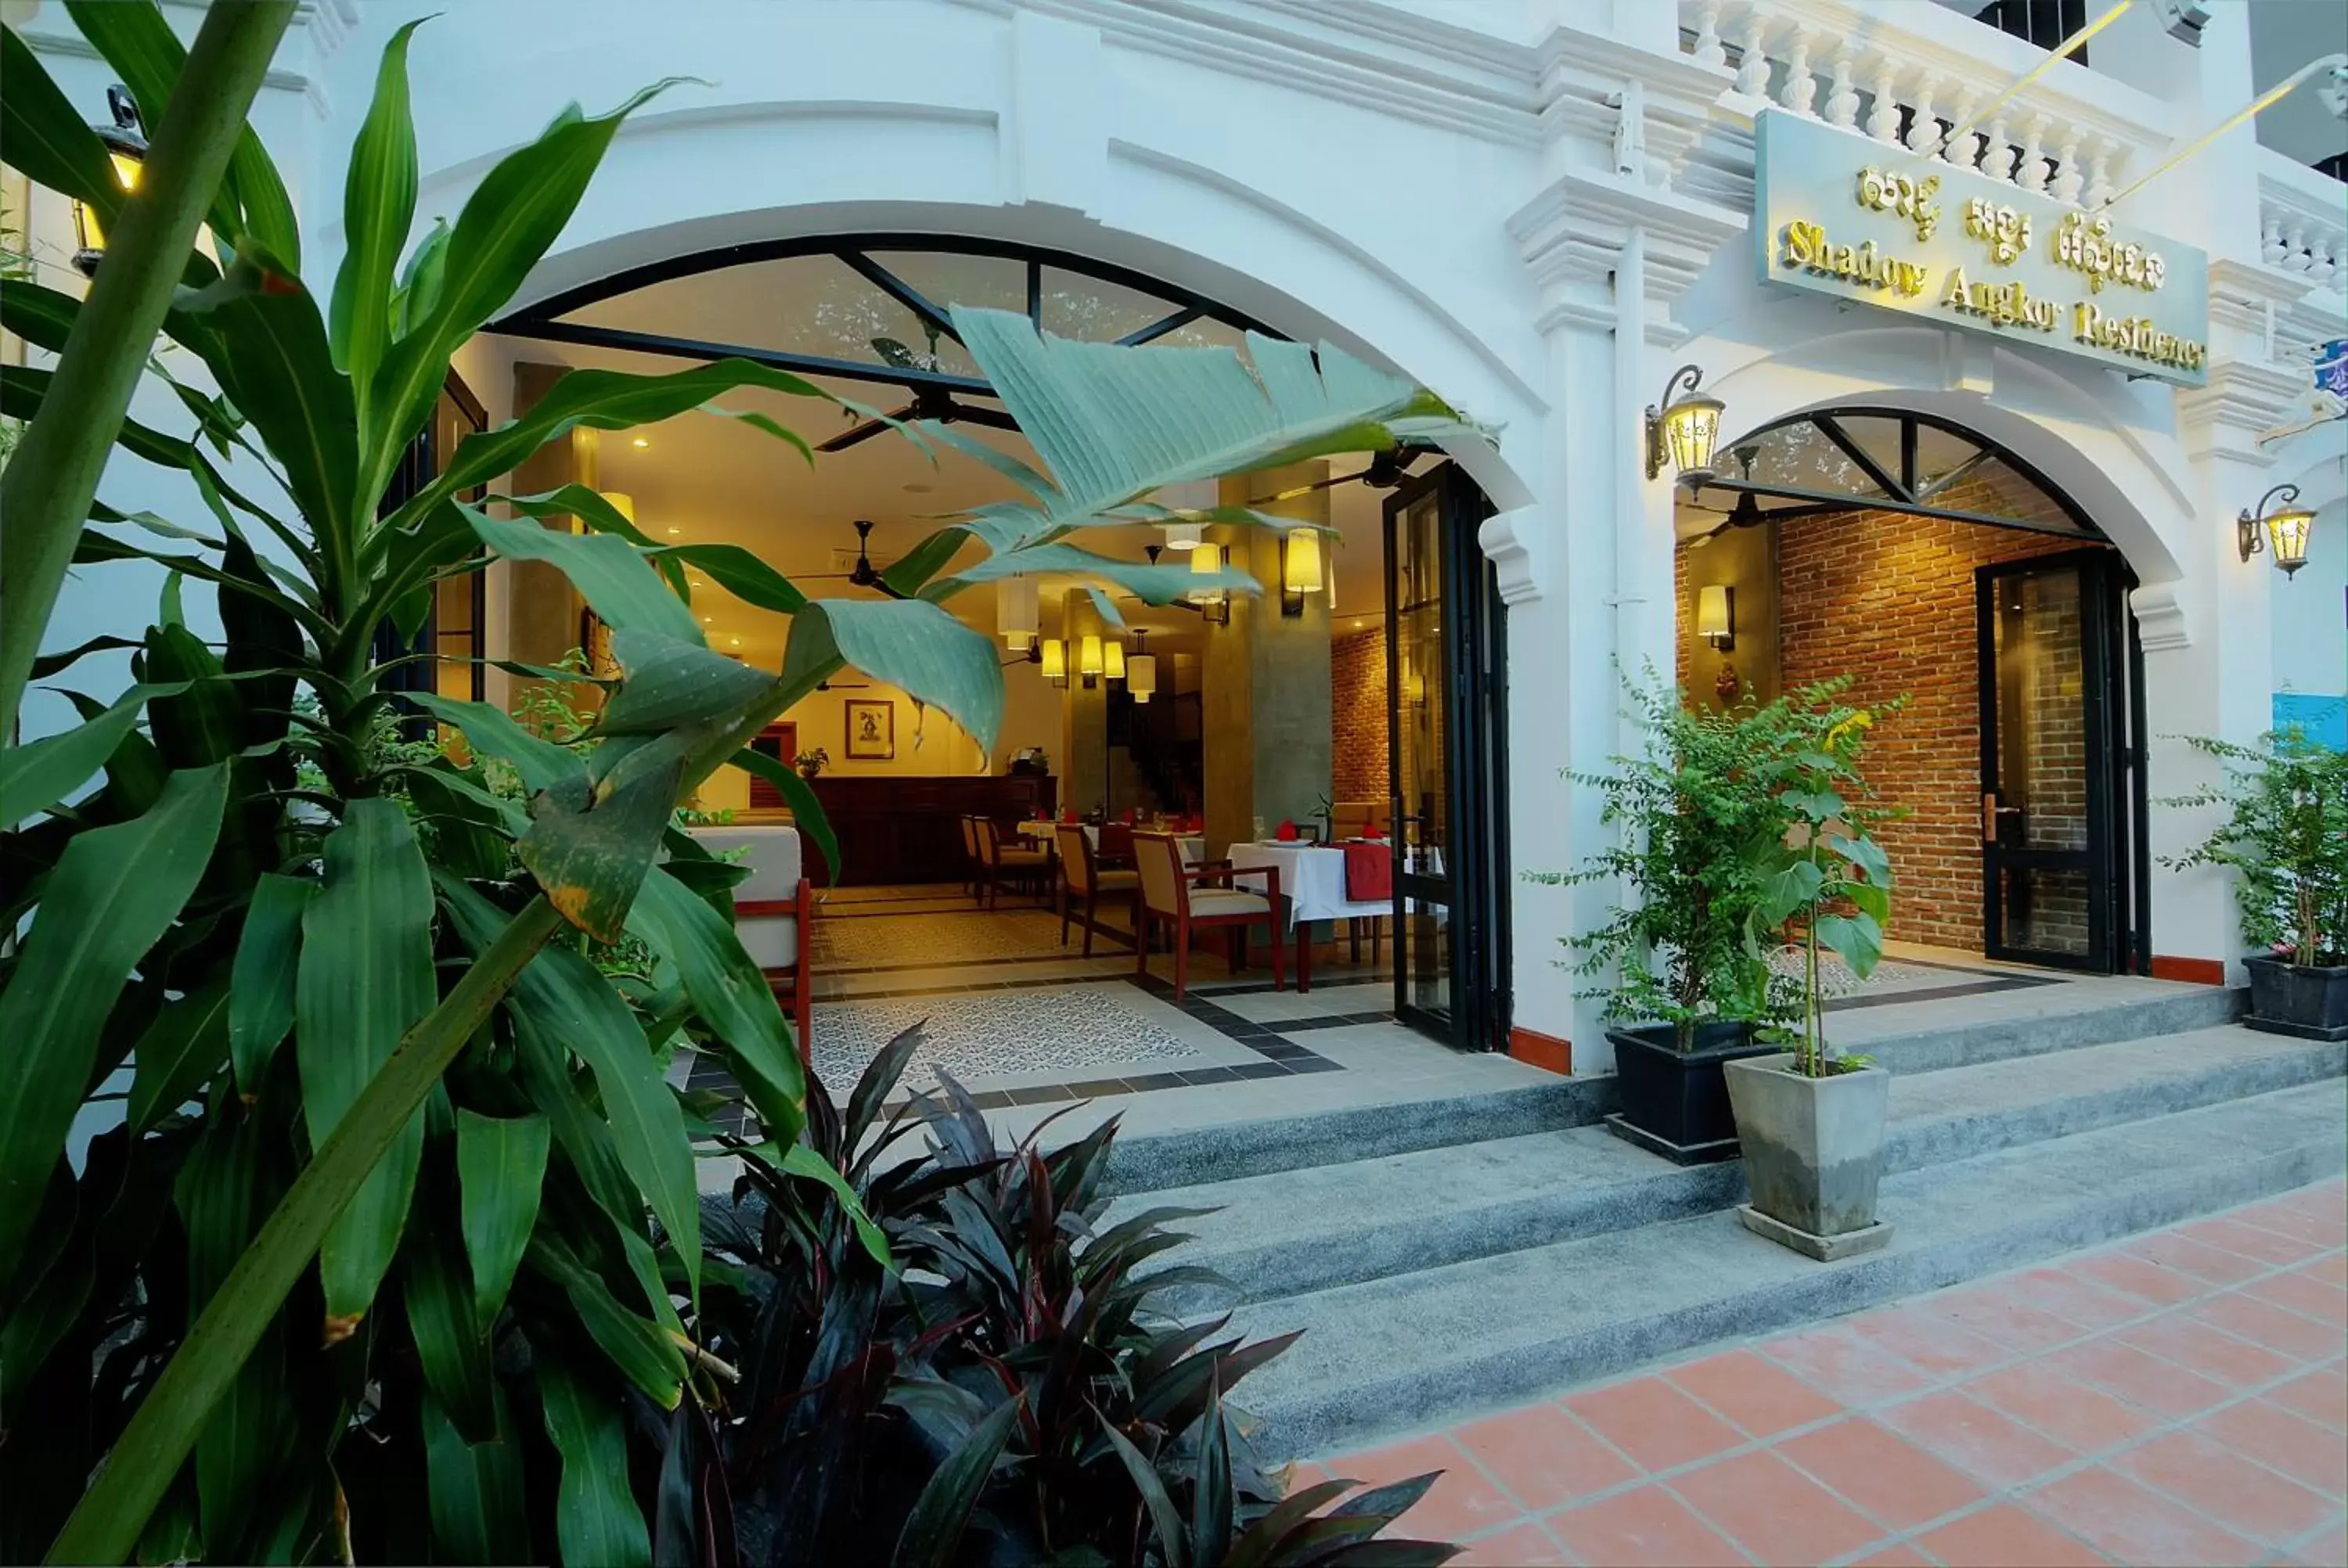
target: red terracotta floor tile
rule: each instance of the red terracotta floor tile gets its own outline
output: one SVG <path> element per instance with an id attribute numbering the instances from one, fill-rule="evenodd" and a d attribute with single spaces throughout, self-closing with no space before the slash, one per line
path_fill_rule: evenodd
<path id="1" fill-rule="evenodd" d="M 1897 1356 L 1929 1373 L 1942 1374 L 1972 1370 L 2013 1358 L 2014 1352 L 1917 1306 L 1861 1314 L 1851 1321 L 1851 1329 L 1869 1342 Z"/>
<path id="2" fill-rule="evenodd" d="M 1776 1450 L 1890 1528 L 1897 1530 L 1914 1528 L 1982 1499 L 1982 1489 L 1960 1472 L 1874 1421 L 1854 1418 L 1780 1442 Z"/>
<path id="3" fill-rule="evenodd" d="M 2012 1359 L 2014 1355 L 2054 1348 L 2078 1339 L 2085 1331 L 2076 1321 L 2044 1307 L 2034 1298 L 2034 1293 L 2018 1280 L 2011 1279 L 1941 1293 L 1916 1304 L 1916 1310 L 1970 1330 L 2002 1348 L 1997 1360 Z"/>
<path id="4" fill-rule="evenodd" d="M 1565 1406 L 1630 1458 L 1652 1471 L 1694 1461 L 1737 1446 L 1746 1440 L 1741 1434 L 1661 1377 L 1649 1376 L 1575 1395 L 1563 1401 Z"/>
<path id="5" fill-rule="evenodd" d="M 2311 1371 L 2265 1392 L 2264 1397 L 2301 1415 L 2335 1430 L 2348 1430 L 2348 1375 L 2339 1364 Z"/>
<path id="6" fill-rule="evenodd" d="M 2209 1293 L 2209 1284 L 2199 1278 L 2132 1255 L 2115 1251 L 2083 1259 L 2075 1266 L 2077 1274 L 2096 1283 L 2127 1293 L 2154 1305 L 2170 1305 Z"/>
<path id="7" fill-rule="evenodd" d="M 1743 1567 L 1750 1560 L 1662 1485 L 1652 1484 L 1547 1516 L 1545 1522 L 1553 1537 L 1581 1562 L 1612 1568 L 1648 1564 L 1683 1565 L 1686 1568 Z"/>
<path id="8" fill-rule="evenodd" d="M 2056 1315 L 2088 1330 L 2101 1330 L 2137 1319 L 2152 1308 L 2145 1298 L 2109 1287 L 2062 1266 L 2048 1266 L 2015 1276 L 2012 1285 L 2019 1299 Z"/>
<path id="9" fill-rule="evenodd" d="M 2221 1295 L 2188 1311 L 2188 1317 L 2213 1324 L 2235 1336 L 2302 1361 L 2321 1362 L 2341 1353 L 2344 1339 L 2339 1327 L 2314 1320 L 2238 1290 Z"/>
<path id="10" fill-rule="evenodd" d="M 2348 1244 L 2348 1210 L 2336 1206 L 2329 1212 L 2276 1206 L 2258 1212 L 2240 1214 L 2237 1217 L 2261 1229 L 2314 1244 L 2319 1249 L 2334 1249 Z"/>
<path id="11" fill-rule="evenodd" d="M 2180 1226 L 2173 1235 L 2272 1266 L 2286 1266 L 2302 1262 L 2328 1250 L 2333 1244 L 2312 1241 L 2223 1214 Z"/>
<path id="12" fill-rule="evenodd" d="M 1414 1539 L 1456 1540 L 1522 1517 L 1523 1511 L 1484 1477 L 1463 1452 L 1442 1435 L 1431 1435 L 1322 1461 L 1332 1475 L 1380 1486 L 1435 1471 L 1444 1472 L 1432 1488 L 1401 1521 Z"/>
<path id="13" fill-rule="evenodd" d="M 1708 1463 L 1673 1478 L 1670 1488 L 1718 1529 L 1764 1564 L 1807 1565 L 1849 1554 L 1881 1539 L 1886 1532 L 1771 1452 L 1755 1451 Z"/>
<path id="14" fill-rule="evenodd" d="M 2348 1294 L 2297 1270 L 2270 1276 L 2240 1287 L 2243 1294 L 2340 1328 L 2348 1327 Z"/>
<path id="15" fill-rule="evenodd" d="M 1992 1408 L 1954 1391 L 1944 1391 L 1892 1406 L 1879 1412 L 1877 1418 L 1934 1454 L 1994 1487 L 2010 1488 L 2031 1483 L 2079 1457 L 2074 1450 L 2020 1425 Z"/>
<path id="16" fill-rule="evenodd" d="M 2327 1522 L 2340 1509 L 2337 1498 L 2326 1497 L 2250 1461 L 2212 1439 L 2192 1431 L 2178 1431 L 2156 1438 L 2110 1462 L 2117 1470 L 2243 1533 L 2278 1546 Z"/>
<path id="17" fill-rule="evenodd" d="M 1807 1382 L 1849 1407 L 1868 1406 L 1927 1388 L 1930 1380 L 1912 1365 L 1863 1339 L 1845 1326 L 1810 1331 L 1764 1343 L 1758 1349 Z"/>
<path id="18" fill-rule="evenodd" d="M 2111 1561 L 2021 1505 L 2007 1502 L 1969 1515 L 1919 1536 L 1914 1543 L 1942 1563 L 1971 1568 L 2106 1568 Z"/>
<path id="19" fill-rule="evenodd" d="M 1833 1417 L 1842 1409 L 1839 1404 L 1771 1361 L 1750 1350 L 1736 1350 L 1673 1368 L 1670 1379 L 1756 1437 L 1765 1437 Z"/>
<path id="20" fill-rule="evenodd" d="M 2056 1370 L 2106 1391 L 2139 1408 L 2168 1418 L 2197 1414 L 2223 1401 L 2229 1395 L 2228 1386 L 2112 1338 L 2098 1338 L 2054 1353 L 2045 1359 Z"/>
<path id="21" fill-rule="evenodd" d="M 2116 1340 L 2237 1388 L 2267 1382 L 2294 1369 L 2292 1358 L 2236 1337 L 2189 1317 L 2172 1316 L 2117 1332 Z"/>
<path id="22" fill-rule="evenodd" d="M 2150 1261 L 2215 1285 L 2231 1285 L 2266 1271 L 2259 1260 L 2195 1240 L 2174 1232 L 2157 1232 L 2123 1245 L 2122 1253 Z"/>
<path id="23" fill-rule="evenodd" d="M 2309 1568 L 2348 1568 L 2348 1520 L 2343 1520 L 2299 1546 L 2291 1554 L 2291 1560 Z"/>
<path id="24" fill-rule="evenodd" d="M 1849 1568 L 1934 1568 L 1933 1562 L 1909 1545 L 1896 1545 L 1855 1560 Z"/>
<path id="25" fill-rule="evenodd" d="M 2314 1259 L 2300 1266 L 2298 1272 L 2343 1288 L 2348 1288 L 2348 1254 L 2334 1254 Z"/>
<path id="26" fill-rule="evenodd" d="M 1529 1520 L 1471 1542 L 1461 1555 L 1451 1560 L 1454 1568 L 1547 1568 L 1570 1563 L 1562 1550 L 1537 1521 Z M 1426 1539 L 1409 1534 L 1407 1515 L 1403 1524 L 1395 1532 L 1403 1539 Z"/>
<path id="27" fill-rule="evenodd" d="M 2265 1399 L 2254 1399 L 2214 1411 L 2198 1420 L 2192 1429 L 2341 1502 L 2348 1502 L 2348 1434 L 2309 1419 Z"/>
<path id="28" fill-rule="evenodd" d="M 2010 1368 L 1962 1384 L 1963 1390 L 2080 1451 L 2093 1453 L 2137 1438 L 2157 1424 L 2158 1417 L 2056 1370 L 2043 1359 Z"/>
<path id="29" fill-rule="evenodd" d="M 1530 1406 L 1459 1427 L 1451 1435 L 1519 1501 L 1533 1512 L 1544 1511 L 1638 1478 L 1640 1471 L 1595 1438 L 1560 1405 L 1543 1404 Z"/>
<path id="30" fill-rule="evenodd" d="M 2092 1467 L 2031 1492 L 2024 1499 L 2027 1506 L 2106 1554 L 2135 1568 L 2208 1568 L 2211 1565 L 2250 1563 L 2262 1557 L 2264 1549 L 2123 1476 L 2100 1467 Z"/>

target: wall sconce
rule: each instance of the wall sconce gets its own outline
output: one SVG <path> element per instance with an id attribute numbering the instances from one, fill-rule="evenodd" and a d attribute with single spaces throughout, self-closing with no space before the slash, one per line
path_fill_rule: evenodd
<path id="1" fill-rule="evenodd" d="M 1133 651 L 1126 659 L 1126 681 L 1128 693 L 1136 703 L 1146 703 L 1157 691 L 1157 657 L 1145 651 L 1146 629 L 1136 627 L 1133 631 Z"/>
<path id="2" fill-rule="evenodd" d="M 1700 588 L 1698 592 L 1696 635 L 1717 650 L 1725 651 L 1734 646 L 1733 589 L 1727 585 L 1708 585 Z"/>
<path id="3" fill-rule="evenodd" d="M 2271 547 L 2278 567 L 2289 577 L 2304 565 L 2315 512 L 2296 505 L 2301 491 L 2292 484 L 2277 485 L 2262 497 L 2255 513 L 2247 507 L 2237 517 L 2238 546 L 2241 560 L 2247 562 L 2263 548 Z"/>
<path id="4" fill-rule="evenodd" d="M 1123 643 L 1114 639 L 1105 641 L 1103 648 L 1103 676 L 1113 682 L 1124 681 L 1128 678 L 1128 660 Z"/>
<path id="5" fill-rule="evenodd" d="M 1033 646 L 1040 632 L 1040 598 L 1038 579 L 1021 573 L 997 582 L 998 630 L 1007 649 L 1014 653 L 1024 653 Z"/>
<path id="6" fill-rule="evenodd" d="M 1077 671 L 1085 689 L 1089 690 L 1096 687 L 1104 669 L 1104 656 L 1101 638 L 1097 634 L 1085 634 L 1078 644 Z"/>
<path id="7" fill-rule="evenodd" d="M 1230 594 L 1226 589 L 1215 587 L 1195 589 L 1186 595 L 1186 600 L 1198 608 L 1205 621 L 1227 626 L 1230 622 Z M 1190 569 L 1195 576 L 1214 576 L 1228 563 L 1228 546 L 1210 542 L 1202 544 L 1190 553 Z"/>
<path id="8" fill-rule="evenodd" d="M 1041 644 L 1041 665 L 1044 678 L 1054 684 L 1065 686 L 1067 677 L 1065 643 L 1060 638 L 1043 638 Z"/>
<path id="9" fill-rule="evenodd" d="M 113 124 L 92 127 L 106 148 L 116 179 L 126 194 L 137 191 L 147 148 L 138 108 L 125 87 L 116 85 L 108 87 L 107 96 Z M 105 237 L 97 215 L 77 200 L 72 209 L 78 248 L 70 264 L 85 277 L 93 277 L 105 250 Z"/>
<path id="10" fill-rule="evenodd" d="M 1714 477 L 1713 459 L 1724 403 L 1697 392 L 1703 374 L 1698 366 L 1690 363 L 1674 371 L 1667 384 L 1661 406 L 1652 405 L 1645 410 L 1646 474 L 1651 480 L 1660 475 L 1666 461 L 1673 466 L 1676 482 L 1695 488 Z M 1685 394 L 1673 396 L 1684 380 Z"/>
<path id="11" fill-rule="evenodd" d="M 1302 618 L 1307 597 L 1321 590 L 1323 579 L 1322 541 L 1318 528 L 1302 526 L 1288 531 L 1282 545 L 1282 613 L 1284 618 Z"/>

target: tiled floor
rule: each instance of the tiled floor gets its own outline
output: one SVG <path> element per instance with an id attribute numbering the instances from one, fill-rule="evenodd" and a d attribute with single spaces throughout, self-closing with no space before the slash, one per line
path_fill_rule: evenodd
<path id="1" fill-rule="evenodd" d="M 1444 1475 L 1403 1529 L 1468 1543 L 1463 1564 L 1941 1563 L 1953 1565 L 2305 1563 L 2342 1568 L 2348 1556 L 2348 1187 L 2339 1181 L 1775 1339 L 1757 1341 L 1372 1450 L 1299 1468 L 1301 1481 L 1328 1473 L 1379 1482 L 1440 1468 Z"/>

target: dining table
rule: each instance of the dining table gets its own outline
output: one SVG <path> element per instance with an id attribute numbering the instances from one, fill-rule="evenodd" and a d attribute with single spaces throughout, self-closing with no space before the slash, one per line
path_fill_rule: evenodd
<path id="1" fill-rule="evenodd" d="M 1300 841 L 1234 842 L 1225 855 L 1236 875 L 1252 869 L 1276 868 L 1282 898 L 1287 901 L 1289 927 L 1296 934 L 1298 991 L 1310 992 L 1312 944 L 1306 926 L 1314 921 L 1387 917 L 1395 913 L 1392 898 L 1355 899 L 1347 897 L 1344 847 Z"/>
<path id="2" fill-rule="evenodd" d="M 1022 836 L 1040 841 L 1047 845 L 1056 843 L 1058 827 L 1065 825 L 1045 821 L 1029 821 L 1018 823 L 1018 831 Z M 1177 834 L 1178 849 L 1185 864 L 1196 865 L 1205 857 L 1205 839 L 1203 835 Z M 1083 828 L 1088 841 L 1097 850 L 1102 828 L 1097 824 L 1083 824 Z M 1135 832 L 1156 831 L 1136 825 Z"/>

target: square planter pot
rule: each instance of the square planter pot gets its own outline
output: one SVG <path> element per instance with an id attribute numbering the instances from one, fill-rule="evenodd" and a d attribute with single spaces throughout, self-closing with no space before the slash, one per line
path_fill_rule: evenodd
<path id="1" fill-rule="evenodd" d="M 1676 1026 L 1665 1024 L 1607 1030 L 1607 1038 L 1613 1046 L 1622 1111 L 1606 1118 L 1610 1130 L 1626 1140 L 1684 1165 L 1734 1159 L 1738 1152 L 1735 1123 L 1723 1074 L 1726 1062 L 1776 1052 L 1780 1047 L 1755 1042 L 1750 1022 L 1727 1020 L 1704 1023 L 1696 1028 L 1694 1050 L 1684 1053 L 1676 1048 Z"/>
<path id="2" fill-rule="evenodd" d="M 2244 960 L 2250 979 L 2250 1009 L 2243 1023 L 2254 1030 L 2319 1040 L 2348 1040 L 2348 966 L 2324 967 L 2302 966 L 2277 958 L 2260 957 Z"/>
<path id="3" fill-rule="evenodd" d="M 1824 1262 L 1881 1247 L 1892 1228 L 1876 1218 L 1877 1194 L 1885 1162 L 1890 1074 L 1877 1067 L 1813 1080 L 1787 1071 L 1796 1057 L 1784 1052 L 1727 1062 L 1725 1071 L 1753 1201 L 1737 1211 L 1747 1229 Z"/>

